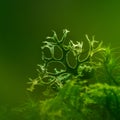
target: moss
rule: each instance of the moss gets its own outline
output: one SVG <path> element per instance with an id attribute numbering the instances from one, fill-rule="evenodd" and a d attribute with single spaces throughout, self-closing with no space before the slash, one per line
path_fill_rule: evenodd
<path id="1" fill-rule="evenodd" d="M 88 42 L 89 46 L 88 50 L 84 50 L 83 47 L 84 42 L 78 42 L 74 43 L 70 40 L 66 46 L 65 42 L 64 42 L 69 32 L 66 28 L 63 32 L 63 36 L 59 40 L 55 31 L 53 31 L 53 37 L 47 37 L 47 40 L 43 42 L 43 46 L 41 47 L 42 51 L 42 58 L 43 64 L 39 65 L 38 73 L 38 77 L 34 79 L 30 79 L 29 86 L 28 90 L 34 94 L 36 94 L 36 88 L 40 89 L 40 95 L 44 98 L 35 100 L 34 97 L 28 100 L 25 105 L 15 110 L 15 113 L 17 113 L 17 116 L 22 115 L 22 119 L 28 120 L 32 119 L 39 120 L 120 120 L 120 87 L 119 89 L 120 81 L 120 73 L 119 69 L 120 69 L 119 59 L 114 56 L 114 53 L 110 47 L 103 47 L 102 42 L 97 42 L 93 36 L 90 41 L 90 38 L 86 35 L 86 39 Z M 56 52 L 59 53 L 58 57 Z M 70 59 L 73 58 L 75 59 Z"/>

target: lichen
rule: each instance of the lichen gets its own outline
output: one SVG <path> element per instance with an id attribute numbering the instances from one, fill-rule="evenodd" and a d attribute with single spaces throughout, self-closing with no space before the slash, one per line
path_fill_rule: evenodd
<path id="1" fill-rule="evenodd" d="M 33 80 L 37 82 L 35 83 L 42 84 L 47 84 L 52 85 L 54 84 L 57 88 L 58 89 L 63 87 L 63 83 L 65 83 L 71 77 L 77 77 L 81 79 L 88 78 L 92 76 L 94 72 L 93 71 L 101 66 L 98 65 L 102 64 L 100 60 L 98 58 L 95 62 L 94 59 L 96 55 L 105 52 L 106 48 L 102 47 L 102 42 L 99 43 L 99 42 L 95 40 L 94 36 L 93 36 L 91 41 L 88 36 L 89 35 L 85 35 L 87 42 L 88 40 L 89 47 L 87 51 L 87 54 L 82 60 L 81 57 L 84 53 L 83 45 L 83 41 L 79 42 L 78 40 L 75 45 L 71 39 L 68 43 L 68 45 L 65 45 L 64 42 L 65 38 L 66 40 L 67 34 L 70 32 L 66 29 L 63 30 L 63 35 L 61 39 L 58 39 L 57 35 L 55 31 L 53 31 L 53 36 L 51 37 L 47 37 L 47 41 L 43 41 L 43 46 L 41 47 L 42 51 L 42 60 L 44 64 L 43 65 L 39 65 L 40 70 L 39 79 Z M 55 52 L 55 47 L 60 50 L 61 54 L 59 58 L 55 57 L 56 51 Z M 31 82 L 31 86 L 28 90 L 32 91 L 34 87 L 34 82 Z M 46 53 L 45 49 L 47 49 L 49 50 L 49 54 Z M 46 81 L 43 81 L 47 78 L 50 78 Z M 72 61 L 70 60 L 73 59 Z M 59 56 L 58 54 L 57 56 Z M 51 69 L 52 67 L 52 71 Z"/>

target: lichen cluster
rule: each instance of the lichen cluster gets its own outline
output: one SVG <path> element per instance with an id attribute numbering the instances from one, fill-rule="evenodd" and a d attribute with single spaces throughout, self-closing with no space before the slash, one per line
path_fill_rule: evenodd
<path id="1" fill-rule="evenodd" d="M 83 79 L 87 78 L 87 79 L 93 76 L 95 70 L 99 68 L 103 61 L 100 61 L 100 58 L 97 58 L 97 54 L 100 54 L 106 51 L 104 47 L 102 47 L 102 42 L 99 43 L 99 42 L 94 39 L 94 37 L 93 36 L 91 41 L 88 37 L 88 35 L 85 36 L 87 41 L 88 41 L 88 48 L 85 56 L 83 57 L 85 51 L 83 47 L 83 40 L 82 42 L 78 42 L 77 40 L 76 44 L 71 40 L 70 39 L 67 45 L 66 45 L 64 41 L 67 39 L 67 34 L 70 32 L 66 29 L 63 30 L 63 35 L 61 39 L 58 39 L 57 35 L 55 31 L 53 31 L 53 36 L 51 37 L 47 37 L 47 41 L 44 41 L 43 44 L 45 44 L 41 47 L 42 51 L 42 57 L 43 65 L 39 65 L 39 68 L 41 68 L 37 71 L 39 72 L 39 76 L 37 79 L 33 80 L 30 79 L 31 82 L 28 82 L 32 84 L 30 88 L 27 89 L 31 91 L 35 90 L 34 89 L 34 86 L 40 84 L 48 84 L 51 86 L 57 87 L 55 88 L 57 89 L 62 88 L 65 83 L 71 78 L 75 77 L 79 79 Z M 96 58 L 96 62 L 95 60 Z"/>

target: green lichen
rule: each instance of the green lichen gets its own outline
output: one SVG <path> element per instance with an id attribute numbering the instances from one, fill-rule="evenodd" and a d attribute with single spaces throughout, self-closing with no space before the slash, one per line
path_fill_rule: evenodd
<path id="1" fill-rule="evenodd" d="M 83 59 L 82 56 L 84 53 L 83 44 L 83 40 L 82 42 L 78 42 L 78 40 L 75 45 L 71 39 L 66 46 L 64 43 L 64 39 L 65 40 L 69 31 L 65 29 L 64 31 L 63 29 L 63 35 L 61 39 L 58 39 L 57 35 L 55 31 L 54 32 L 52 37 L 47 37 L 47 41 L 44 41 L 43 43 L 44 45 L 40 48 L 43 50 L 42 53 L 42 59 L 44 63 L 43 65 L 39 65 L 40 69 L 39 76 L 39 78 L 35 80 L 32 80 L 34 81 L 29 83 L 31 83 L 31 87 L 27 89 L 31 91 L 34 90 L 34 86 L 38 84 L 43 84 L 56 85 L 56 87 L 57 89 L 62 88 L 64 83 L 68 80 L 69 80 L 69 77 L 76 77 L 80 79 L 84 79 L 87 78 L 92 77 L 93 74 L 95 69 L 99 68 L 102 63 L 98 58 L 95 62 L 94 59 L 97 55 L 98 54 L 103 53 L 107 50 L 103 47 L 102 46 L 102 42 L 99 43 L 99 42 L 94 39 L 94 37 L 93 36 L 91 41 L 88 37 L 88 35 L 85 36 L 87 41 L 88 41 L 89 47 L 86 55 Z M 55 52 L 56 54 L 55 47 L 60 51 L 60 55 L 61 54 L 59 58 L 55 57 Z M 47 49 L 49 50 L 49 54 L 45 53 L 46 52 L 45 49 Z M 47 81 L 43 81 L 47 78 L 49 79 Z M 52 69 L 52 70 L 50 69 L 51 67 Z M 59 56 L 58 54 L 57 56 Z M 72 62 L 71 60 L 72 58 Z"/>

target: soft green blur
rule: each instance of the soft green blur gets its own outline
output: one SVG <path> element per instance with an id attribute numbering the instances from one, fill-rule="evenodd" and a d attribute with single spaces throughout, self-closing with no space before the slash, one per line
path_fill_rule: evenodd
<path id="1" fill-rule="evenodd" d="M 66 28 L 71 31 L 68 36 L 71 39 L 75 41 L 79 41 L 83 39 L 85 34 L 91 35 L 95 35 L 97 40 L 103 40 L 105 45 L 111 43 L 111 47 L 119 47 L 120 43 L 120 14 L 119 16 L 120 10 L 120 2 L 116 0 L 115 1 L 111 0 L 64 0 L 5 0 L 1 0 L 0 3 L 0 99 L 1 103 L 9 104 L 18 103 L 24 100 L 26 95 L 26 83 L 29 77 L 35 78 L 37 73 L 36 70 L 37 66 L 40 62 L 41 56 L 41 51 L 40 49 L 41 43 L 45 38 L 47 36 L 52 34 L 51 30 L 56 30 L 59 36 L 61 35 L 62 29 Z"/>

